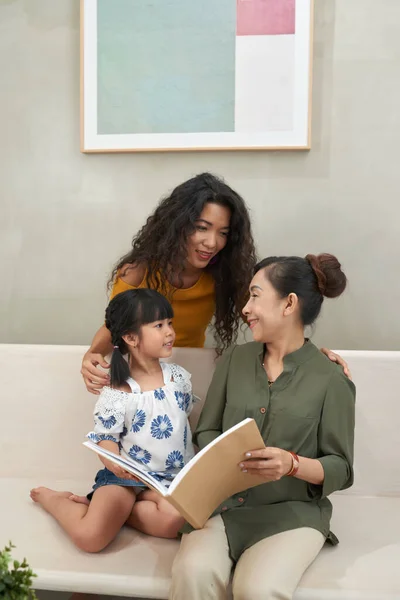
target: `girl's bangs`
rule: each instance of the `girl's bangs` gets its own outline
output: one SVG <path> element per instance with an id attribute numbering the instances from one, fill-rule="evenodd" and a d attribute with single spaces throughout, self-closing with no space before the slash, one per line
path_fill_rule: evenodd
<path id="1" fill-rule="evenodd" d="M 141 302 L 138 318 L 142 326 L 157 321 L 167 320 L 174 318 L 174 313 L 171 305 L 167 299 L 159 294 L 153 296 L 151 302 Z"/>

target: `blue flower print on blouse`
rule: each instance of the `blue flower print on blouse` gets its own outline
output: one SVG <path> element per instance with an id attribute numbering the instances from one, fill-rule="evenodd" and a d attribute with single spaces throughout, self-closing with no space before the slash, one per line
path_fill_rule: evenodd
<path id="1" fill-rule="evenodd" d="M 179 407 L 182 411 L 187 412 L 190 403 L 191 395 L 188 393 L 186 393 L 175 391 L 175 396 L 177 403 Z"/>
<path id="2" fill-rule="evenodd" d="M 175 395 L 176 401 L 178 405 L 181 410 L 184 410 L 184 394 L 181 392 L 175 391 Z"/>
<path id="3" fill-rule="evenodd" d="M 188 412 L 189 406 L 190 406 L 191 394 L 187 393 L 183 395 L 185 396 L 184 402 L 185 408 L 185 412 Z"/>
<path id="4" fill-rule="evenodd" d="M 157 400 L 161 401 L 166 399 L 165 393 L 162 388 L 160 388 L 154 391 L 154 396 Z"/>
<path id="5" fill-rule="evenodd" d="M 123 437 L 125 437 L 128 432 L 128 430 L 125 424 L 124 423 L 123 429 L 121 435 Z"/>
<path id="6" fill-rule="evenodd" d="M 110 429 L 114 426 L 116 425 L 116 420 L 114 416 L 113 415 L 107 418 L 104 418 L 100 416 L 98 416 L 98 418 L 102 424 L 106 429 Z"/>
<path id="7" fill-rule="evenodd" d="M 178 451 L 172 451 L 167 457 L 165 465 L 167 470 L 173 470 L 182 469 L 184 466 L 184 459 L 182 454 Z"/>
<path id="8" fill-rule="evenodd" d="M 87 437 L 92 441 L 96 443 L 98 443 L 102 441 L 112 441 L 116 443 L 118 443 L 116 438 L 113 435 L 109 434 L 97 434 L 93 432 L 90 432 Z"/>
<path id="9" fill-rule="evenodd" d="M 188 434 L 187 429 L 187 425 L 184 430 L 183 438 L 183 442 L 185 450 L 187 449 L 187 438 Z"/>
<path id="10" fill-rule="evenodd" d="M 140 462 L 144 464 L 148 464 L 150 461 L 152 456 L 151 453 L 144 449 L 136 445 L 133 445 L 130 449 L 128 454 L 131 458 Z"/>
<path id="11" fill-rule="evenodd" d="M 138 410 L 135 415 L 133 419 L 131 427 L 131 431 L 135 433 L 139 432 L 142 427 L 143 427 L 145 423 L 146 415 L 144 411 L 142 410 Z"/>
<path id="12" fill-rule="evenodd" d="M 173 427 L 171 421 L 167 415 L 159 416 L 154 419 L 151 424 L 151 434 L 153 438 L 161 440 L 161 439 L 165 439 L 170 437 L 173 431 Z"/>

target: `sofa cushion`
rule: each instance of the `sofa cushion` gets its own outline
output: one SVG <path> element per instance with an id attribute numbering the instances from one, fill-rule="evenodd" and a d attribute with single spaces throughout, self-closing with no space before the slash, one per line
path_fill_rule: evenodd
<path id="1" fill-rule="evenodd" d="M 16 556 L 27 559 L 39 576 L 35 584 L 40 589 L 110 594 L 134 597 L 167 599 L 170 582 L 171 567 L 179 542 L 148 537 L 125 527 L 114 542 L 100 554 L 87 554 L 78 550 L 55 522 L 29 499 L 29 489 L 38 483 L 36 479 L 2 478 L 0 482 L 0 530 L 3 543 L 11 539 L 16 546 Z M 336 494 L 333 498 L 334 510 L 332 528 L 341 541 L 337 547 L 326 546 L 304 576 L 295 595 L 296 600 L 391 600 L 400 599 L 400 579 L 399 575 L 400 555 L 400 498 L 376 497 L 360 497 Z M 49 487 L 85 493 L 88 487 L 81 481 L 47 479 L 40 482 Z"/>

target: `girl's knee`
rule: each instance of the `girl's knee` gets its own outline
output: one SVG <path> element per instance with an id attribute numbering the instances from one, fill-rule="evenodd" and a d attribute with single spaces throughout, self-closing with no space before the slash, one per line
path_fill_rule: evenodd
<path id="1" fill-rule="evenodd" d="M 180 530 L 185 525 L 185 520 L 169 502 L 161 498 L 157 503 L 157 520 L 159 524 L 159 528 L 160 532 L 159 537 L 163 537 L 173 539 L 177 537 Z"/>
<path id="2" fill-rule="evenodd" d="M 184 526 L 185 521 L 180 515 L 168 514 L 163 515 L 161 520 L 160 527 L 160 537 L 171 539 L 175 539 L 177 537 L 180 530 Z"/>
<path id="3" fill-rule="evenodd" d="M 112 540 L 107 539 L 104 535 L 99 534 L 99 532 L 86 528 L 82 528 L 81 530 L 76 532 L 72 537 L 74 544 L 81 550 L 88 553 L 97 553 L 103 550 Z"/>

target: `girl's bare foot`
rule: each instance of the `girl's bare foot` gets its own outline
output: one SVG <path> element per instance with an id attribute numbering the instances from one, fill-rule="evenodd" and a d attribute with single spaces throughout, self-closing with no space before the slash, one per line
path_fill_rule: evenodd
<path id="1" fill-rule="evenodd" d="M 51 496 L 56 496 L 68 498 L 73 495 L 72 492 L 65 491 L 63 492 L 58 492 L 45 487 L 39 486 L 41 487 L 33 488 L 30 492 L 30 496 L 33 501 L 42 504 Z"/>
<path id="2" fill-rule="evenodd" d="M 79 496 L 75 494 L 71 494 L 69 498 L 70 500 L 79 504 L 83 504 L 89 506 L 90 502 L 86 496 Z"/>

